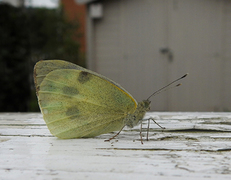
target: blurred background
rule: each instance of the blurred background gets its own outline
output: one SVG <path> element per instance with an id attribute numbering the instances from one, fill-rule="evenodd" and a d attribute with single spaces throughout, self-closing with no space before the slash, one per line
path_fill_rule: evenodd
<path id="1" fill-rule="evenodd" d="M 231 0 L 127 0 L 4 0 L 0 0 L 0 111 L 5 112 L 18 112 L 39 111 L 33 81 L 33 67 L 36 62 L 43 59 L 63 59 L 88 68 L 106 76 L 119 83 L 132 94 L 137 101 L 145 99 L 151 94 L 171 81 L 189 72 L 188 77 L 182 81 L 182 86 L 162 93 L 152 98 L 152 105 L 151 110 L 160 111 L 231 111 L 231 5 Z"/>
<path id="2" fill-rule="evenodd" d="M 33 67 L 37 61 L 47 59 L 65 59 L 85 67 L 85 5 L 79 6 L 73 1 L 67 0 L 69 1 L 47 0 L 43 1 L 39 0 L 7 0 L 5 1 L 0 1 L 0 85 L 0 111 L 5 112 L 18 112 L 39 111 L 33 80 Z"/>

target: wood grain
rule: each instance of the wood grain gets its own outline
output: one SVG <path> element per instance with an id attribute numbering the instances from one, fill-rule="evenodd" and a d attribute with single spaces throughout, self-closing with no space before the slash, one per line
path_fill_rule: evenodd
<path id="1" fill-rule="evenodd" d="M 183 113 L 159 112 L 148 113 L 147 117 L 151 116 L 155 118 L 158 123 L 166 128 L 164 131 L 152 122 L 149 134 L 149 141 L 145 141 L 147 122 L 144 121 L 143 126 L 144 145 L 141 144 L 139 135 L 140 129 L 139 125 L 133 129 L 124 129 L 116 139 L 109 142 L 104 142 L 104 140 L 110 138 L 114 133 L 105 134 L 94 138 L 84 139 L 73 139 L 63 140 L 52 136 L 46 126 L 40 113 L 0 113 L 0 179 L 107 179 L 170 179 L 231 179 L 231 113 L 214 113 L 202 112 L 198 113 L 186 112 Z"/>

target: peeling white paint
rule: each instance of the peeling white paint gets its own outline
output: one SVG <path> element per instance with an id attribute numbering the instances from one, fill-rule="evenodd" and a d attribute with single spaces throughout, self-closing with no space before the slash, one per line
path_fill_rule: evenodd
<path id="1" fill-rule="evenodd" d="M 149 134 L 149 141 L 145 141 L 147 122 L 144 122 L 143 127 L 144 144 L 141 146 L 139 134 L 139 127 L 132 129 L 126 129 L 115 139 L 108 143 L 103 141 L 114 134 L 105 134 L 94 138 L 84 139 L 72 139 L 62 140 L 52 136 L 46 126 L 40 113 L 0 113 L 0 179 L 106 179 L 170 179 L 230 179 L 231 175 L 231 160 L 230 156 L 231 148 L 231 113 L 172 113 L 156 112 L 147 114 L 151 116 L 160 117 L 156 121 L 167 129 L 163 131 L 152 122 Z"/>

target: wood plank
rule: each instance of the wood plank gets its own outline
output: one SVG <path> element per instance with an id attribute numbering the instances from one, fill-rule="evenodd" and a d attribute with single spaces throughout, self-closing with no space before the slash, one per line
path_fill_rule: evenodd
<path id="1" fill-rule="evenodd" d="M 174 113 L 157 112 L 153 113 L 148 113 L 147 116 L 153 116 L 160 125 L 167 128 L 163 131 L 152 122 L 149 137 L 149 141 L 145 141 L 142 146 L 140 142 L 139 131 L 139 126 L 133 129 L 125 129 L 116 139 L 109 142 L 103 142 L 114 134 L 113 133 L 105 134 L 94 138 L 82 139 L 74 139 L 62 140 L 52 136 L 46 126 L 40 113 L 0 113 L 0 179 L 106 179 L 170 179 L 219 179 L 230 179 L 231 175 L 231 160 L 230 156 L 231 148 L 231 113 Z M 143 123 L 143 135 L 146 136 L 146 122 Z"/>

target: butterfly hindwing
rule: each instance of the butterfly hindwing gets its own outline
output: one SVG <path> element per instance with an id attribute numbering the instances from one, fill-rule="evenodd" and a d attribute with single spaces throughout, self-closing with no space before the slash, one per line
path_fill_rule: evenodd
<path id="1" fill-rule="evenodd" d="M 64 65 L 56 65 L 57 68 L 45 68 L 45 70 L 36 70 L 35 78 L 38 77 L 36 85 L 37 92 L 40 108 L 43 114 L 43 116 L 51 133 L 56 136 L 62 138 L 68 138 L 91 137 L 117 130 L 120 130 L 124 125 L 124 119 L 127 114 L 135 111 L 137 105 L 135 100 L 125 91 L 118 86 L 102 76 L 100 76 L 96 73 L 92 73 L 81 67 L 70 63 L 69 68 L 65 69 L 67 66 L 63 69 Z M 50 65 L 46 67 L 54 67 Z M 42 77 L 39 81 L 39 77 Z"/>

